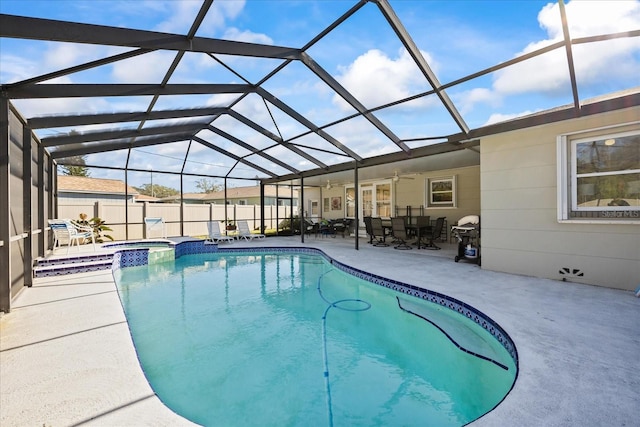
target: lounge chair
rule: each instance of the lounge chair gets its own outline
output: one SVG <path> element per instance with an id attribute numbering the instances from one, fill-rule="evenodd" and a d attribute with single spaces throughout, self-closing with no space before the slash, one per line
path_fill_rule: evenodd
<path id="1" fill-rule="evenodd" d="M 159 230 L 161 234 L 161 237 L 166 238 L 167 236 L 165 223 L 162 217 L 145 217 L 144 220 L 146 231 L 145 235 L 147 239 L 150 238 L 151 233 L 155 230 Z"/>
<path id="2" fill-rule="evenodd" d="M 391 220 L 393 236 L 397 245 L 393 249 L 408 250 L 413 248 L 407 244 L 407 240 L 409 240 L 406 229 L 405 221 L 404 217 L 392 217 Z"/>
<path id="3" fill-rule="evenodd" d="M 94 252 L 96 250 L 94 232 L 91 227 L 85 227 L 74 223 L 68 219 L 53 219 L 47 220 L 54 235 L 53 250 L 60 245 L 62 241 L 67 241 L 67 253 L 68 255 L 71 247 L 74 243 L 78 246 L 78 251 L 79 251 L 80 241 L 86 241 L 91 240 Z"/>
<path id="4" fill-rule="evenodd" d="M 220 230 L 220 225 L 218 221 L 208 221 L 207 224 L 209 240 L 215 243 L 225 242 L 230 242 L 234 240 L 234 238 L 230 236 L 223 235 Z"/>
<path id="5" fill-rule="evenodd" d="M 246 240 L 252 240 L 255 238 L 261 239 L 266 237 L 264 234 L 256 233 L 252 233 L 250 229 L 246 220 L 237 220 L 238 232 L 238 239 L 243 238 Z"/>

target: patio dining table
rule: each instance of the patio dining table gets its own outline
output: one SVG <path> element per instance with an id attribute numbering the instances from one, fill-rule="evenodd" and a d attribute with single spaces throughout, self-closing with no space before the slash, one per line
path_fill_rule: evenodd
<path id="1" fill-rule="evenodd" d="M 422 242 L 422 236 L 433 229 L 432 225 L 422 224 L 406 224 L 405 227 L 408 230 L 414 232 L 417 237 L 417 241 L 413 244 L 417 246 L 417 249 L 426 248 L 427 244 Z"/>

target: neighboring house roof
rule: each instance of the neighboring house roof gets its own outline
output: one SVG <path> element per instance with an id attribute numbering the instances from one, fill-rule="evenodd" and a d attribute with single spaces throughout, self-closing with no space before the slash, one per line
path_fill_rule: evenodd
<path id="1" fill-rule="evenodd" d="M 136 194 L 135 196 L 135 200 L 139 202 L 157 202 L 163 200 L 149 195 L 141 194 Z"/>
<path id="2" fill-rule="evenodd" d="M 184 193 L 183 196 L 183 200 L 202 200 L 208 195 L 205 193 Z M 162 198 L 156 200 L 163 202 L 180 202 L 180 195 L 178 194 L 176 195 Z"/>
<path id="3" fill-rule="evenodd" d="M 227 188 L 227 199 L 235 199 L 256 198 L 260 197 L 260 186 L 251 186 L 247 187 L 231 187 Z M 224 190 L 222 191 L 213 192 L 202 195 L 205 196 L 202 200 L 222 200 L 226 197 Z M 276 197 L 276 186 L 265 186 L 264 191 L 265 197 Z M 281 188 L 278 192 L 278 196 L 284 198 L 289 197 L 291 191 L 287 188 Z M 298 191 L 294 189 L 293 194 L 294 199 L 298 195 Z"/>
<path id="4" fill-rule="evenodd" d="M 125 187 L 125 183 L 121 180 L 109 179 L 95 178 L 76 176 L 59 175 L 57 178 L 58 191 L 61 192 L 82 193 L 97 194 L 125 194 L 125 189 L 126 187 L 129 195 L 138 195 L 138 191 L 129 185 Z"/>

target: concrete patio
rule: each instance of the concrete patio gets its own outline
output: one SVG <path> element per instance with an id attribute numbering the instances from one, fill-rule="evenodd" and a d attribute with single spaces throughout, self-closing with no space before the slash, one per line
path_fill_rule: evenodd
<path id="1" fill-rule="evenodd" d="M 304 245 L 321 249 L 337 260 L 369 272 L 443 293 L 466 302 L 490 316 L 504 328 L 516 344 L 519 356 L 519 374 L 513 390 L 497 408 L 471 425 L 478 426 L 638 426 L 638 391 L 640 387 L 640 373 L 637 366 L 640 353 L 640 299 L 629 292 L 578 284 L 491 272 L 467 262 L 454 263 L 455 245 L 444 243 L 441 251 L 419 250 L 399 251 L 392 248 L 373 247 L 361 238 L 359 251 L 355 251 L 353 238 L 306 238 Z M 90 425 L 115 426 L 175 426 L 192 424 L 165 407 L 148 384 L 139 365 L 111 272 L 106 271 L 39 279 L 16 298 L 12 311 L 0 317 L 0 426 L 67 426 Z M 261 246 L 302 246 L 299 236 L 227 243 L 233 247 Z"/>

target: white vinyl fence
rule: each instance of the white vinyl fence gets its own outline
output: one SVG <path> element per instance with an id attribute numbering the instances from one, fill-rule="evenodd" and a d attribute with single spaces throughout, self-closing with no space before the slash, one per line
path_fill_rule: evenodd
<path id="1" fill-rule="evenodd" d="M 144 217 L 162 217 L 165 223 L 167 236 L 207 236 L 207 221 L 225 221 L 225 205 L 217 204 L 190 204 L 128 203 L 130 204 L 98 201 L 94 203 L 63 201 L 58 204 L 58 218 L 78 219 L 81 213 L 87 214 L 89 218 L 98 217 L 105 221 L 107 226 L 114 231 L 108 233 L 116 240 L 131 240 L 156 237 L 160 237 L 160 231 L 149 236 L 145 235 Z M 227 221 L 247 220 L 250 228 L 255 229 L 259 228 L 261 210 L 259 205 L 226 205 L 227 211 Z M 291 206 L 265 206 L 265 229 L 275 229 L 278 223 L 291 216 Z M 183 230 L 181 230 L 181 209 L 183 217 Z"/>

